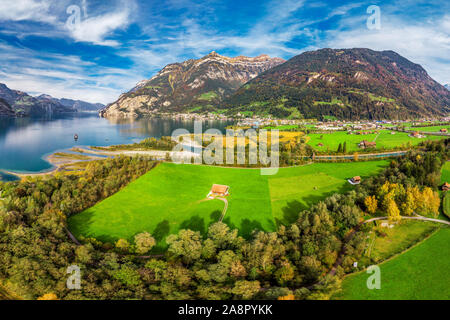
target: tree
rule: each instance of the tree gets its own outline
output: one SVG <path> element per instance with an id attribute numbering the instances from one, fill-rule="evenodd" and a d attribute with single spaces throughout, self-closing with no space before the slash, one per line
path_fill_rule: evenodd
<path id="1" fill-rule="evenodd" d="M 130 246 L 129 242 L 125 239 L 120 239 L 115 243 L 116 248 L 123 252 L 127 252 Z"/>
<path id="2" fill-rule="evenodd" d="M 168 251 L 172 254 L 177 257 L 181 257 L 185 263 L 189 264 L 199 259 L 202 253 L 202 245 L 200 232 L 195 232 L 191 230 L 186 230 L 184 229 L 179 231 L 178 235 L 169 235 L 166 240 L 166 241 L 169 246 Z"/>
<path id="3" fill-rule="evenodd" d="M 55 295 L 57 294 L 52 293 L 48 293 L 46 294 L 45 294 L 37 299 L 38 300 L 58 300 L 57 296 Z"/>
<path id="4" fill-rule="evenodd" d="M 343 145 L 343 153 L 347 153 L 347 145 L 346 140 Z"/>
<path id="5" fill-rule="evenodd" d="M 388 219 L 391 221 L 397 221 L 401 220 L 400 211 L 395 201 L 391 198 L 390 197 L 387 203 L 387 209 Z"/>
<path id="6" fill-rule="evenodd" d="M 378 206 L 378 202 L 375 196 L 367 196 L 364 201 L 364 203 L 369 213 L 374 214 L 377 210 Z"/>
<path id="7" fill-rule="evenodd" d="M 354 161 L 358 161 L 359 159 L 359 155 L 356 151 L 353 156 L 354 160 Z"/>
<path id="8" fill-rule="evenodd" d="M 337 153 L 342 153 L 343 152 L 342 143 L 339 143 L 338 150 L 337 148 Z"/>
<path id="9" fill-rule="evenodd" d="M 155 246 L 156 242 L 154 238 L 147 232 L 142 232 L 144 233 L 137 234 L 134 239 L 136 248 L 135 249 L 136 253 L 140 254 L 144 254 L 147 253 Z"/>
<path id="10" fill-rule="evenodd" d="M 235 295 L 239 296 L 244 299 L 251 299 L 255 294 L 259 292 L 260 288 L 260 284 L 259 281 L 248 281 L 242 280 L 236 282 L 234 287 L 231 292 Z"/>

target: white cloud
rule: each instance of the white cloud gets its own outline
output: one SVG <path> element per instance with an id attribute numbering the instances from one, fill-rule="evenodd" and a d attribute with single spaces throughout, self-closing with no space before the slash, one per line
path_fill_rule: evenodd
<path id="1" fill-rule="evenodd" d="M 100 45 L 111 46 L 116 46 L 120 44 L 117 41 L 111 40 L 105 40 L 105 38 L 115 30 L 129 26 L 130 12 L 129 7 L 124 7 L 116 11 L 93 17 L 81 21 L 71 33 L 72 37 L 77 41 L 89 42 Z"/>
<path id="2" fill-rule="evenodd" d="M 49 14 L 49 9 L 50 5 L 49 1 L 35 0 L 0 0 L 0 21 L 5 20 L 18 21 L 27 20 L 49 22 L 56 22 L 56 18 Z"/>

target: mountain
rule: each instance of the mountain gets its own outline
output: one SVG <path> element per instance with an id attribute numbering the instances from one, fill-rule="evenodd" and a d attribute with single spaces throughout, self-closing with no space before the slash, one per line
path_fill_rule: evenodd
<path id="1" fill-rule="evenodd" d="M 450 84 L 445 84 L 444 87 L 448 89 L 446 90 L 450 90 Z"/>
<path id="2" fill-rule="evenodd" d="M 38 100 L 42 100 L 44 101 L 51 100 L 56 103 L 59 103 L 66 107 L 76 110 L 80 112 L 85 111 L 98 111 L 105 107 L 105 105 L 98 103 L 91 103 L 79 100 L 75 100 L 63 98 L 61 99 L 55 98 L 51 96 L 47 95 L 44 94 L 37 97 Z"/>
<path id="3" fill-rule="evenodd" d="M 43 116 L 56 113 L 63 113 L 76 112 L 76 110 L 65 106 L 60 103 L 48 98 L 43 98 L 39 99 L 31 96 L 24 92 L 16 90 L 9 89 L 5 84 L 0 84 L 0 98 L 6 101 L 11 107 L 14 111 L 16 115 L 27 116 Z"/>
<path id="4" fill-rule="evenodd" d="M 14 116 L 15 114 L 15 113 L 11 107 L 5 100 L 0 98 L 0 116 Z"/>
<path id="5" fill-rule="evenodd" d="M 306 52 L 292 58 L 286 62 L 267 71 L 250 81 L 233 95 L 224 101 L 224 105 L 233 113 L 244 111 L 281 117 L 300 118 L 321 118 L 329 116 L 345 119 L 401 119 L 437 115 L 446 115 L 450 110 L 450 93 L 441 85 L 432 79 L 423 68 L 392 51 L 375 51 L 368 49 L 322 49 L 316 51 Z"/>
<path id="6" fill-rule="evenodd" d="M 244 84 L 261 73 L 284 62 L 281 58 L 271 58 L 265 54 L 254 58 L 241 56 L 233 58 L 222 56 L 213 51 L 205 57 L 196 60 L 192 59 L 179 63 L 170 64 L 165 67 L 149 80 L 141 81 L 137 86 L 127 93 L 121 95 L 119 99 L 102 110 L 100 114 L 106 117 L 114 116 L 129 117 L 134 117 L 162 112 L 187 112 L 215 110 L 221 101 L 232 94 Z"/>

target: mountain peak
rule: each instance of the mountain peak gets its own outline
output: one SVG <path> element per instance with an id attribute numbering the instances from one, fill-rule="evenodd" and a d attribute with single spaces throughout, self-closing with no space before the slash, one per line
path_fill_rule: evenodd
<path id="1" fill-rule="evenodd" d="M 104 109 L 100 114 L 107 116 L 133 117 L 161 112 L 184 112 L 192 110 L 199 111 L 213 111 L 225 97 L 230 96 L 241 86 L 261 73 L 285 61 L 284 60 L 263 55 L 254 58 L 241 56 L 232 58 L 220 55 L 215 50 L 201 58 L 187 60 L 183 62 L 170 64 L 166 66 L 154 76 L 148 80 L 141 81 L 130 91 L 120 96 L 118 100 Z"/>
<path id="2" fill-rule="evenodd" d="M 326 48 L 300 54 L 258 76 L 225 101 L 223 105 L 238 112 L 250 109 L 254 112 L 263 114 L 268 112 L 268 106 L 272 106 L 269 112 L 276 117 L 289 117 L 320 118 L 324 116 L 333 116 L 343 119 L 401 119 L 448 114 L 450 103 L 450 93 L 430 77 L 421 66 L 412 62 L 393 51 L 376 51 L 366 48 L 344 49 L 334 49 Z"/>

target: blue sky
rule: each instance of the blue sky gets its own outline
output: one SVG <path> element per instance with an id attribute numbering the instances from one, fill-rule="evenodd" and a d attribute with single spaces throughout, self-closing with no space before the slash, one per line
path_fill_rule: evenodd
<path id="1" fill-rule="evenodd" d="M 450 83 L 450 2 L 442 0 L 360 1 L 269 0 L 246 1 L 238 0 L 221 1 L 156 0 L 0 0 L 0 82 L 6 83 L 10 88 L 22 90 L 34 94 L 46 93 L 58 97 L 74 98 L 94 102 L 110 103 L 116 100 L 121 93 L 129 90 L 140 80 L 149 78 L 166 64 L 204 56 L 213 50 L 227 56 L 267 54 L 288 59 L 302 52 L 325 47 L 338 48 L 365 47 L 377 50 L 394 50 L 411 60 L 422 65 L 434 79 L 442 83 Z M 366 23 L 369 16 L 366 9 L 372 5 L 379 5 L 381 21 L 379 30 L 368 30 Z M 79 20 L 75 19 L 79 11 Z"/>

